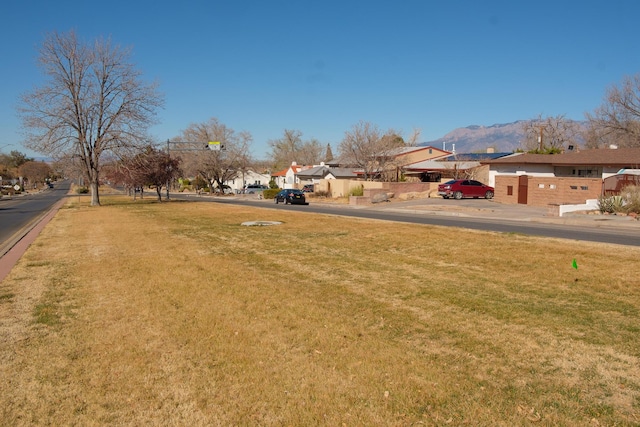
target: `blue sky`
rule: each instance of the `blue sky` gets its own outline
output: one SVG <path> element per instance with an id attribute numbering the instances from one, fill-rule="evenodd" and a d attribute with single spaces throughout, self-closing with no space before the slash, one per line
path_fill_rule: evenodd
<path id="1" fill-rule="evenodd" d="M 201 123 L 213 117 L 237 131 L 249 131 L 253 136 L 253 156 L 266 159 L 269 140 L 280 138 L 285 128 L 302 131 L 304 139 L 316 138 L 323 144 L 330 143 L 335 154 L 345 132 L 362 119 L 385 129 L 393 128 L 408 136 L 415 127 L 422 130 L 421 142 L 434 140 L 459 127 L 494 124 L 561 114 L 578 121 L 601 104 L 607 88 L 640 71 L 640 38 L 637 28 L 640 4 L 637 0 L 531 1 L 340 0 L 308 1 L 256 0 L 163 2 L 142 0 L 95 2 L 79 0 L 4 0 L 0 7 L 0 152 L 17 149 L 30 155 L 38 155 L 22 147 L 22 135 L 15 108 L 20 95 L 43 83 L 43 77 L 36 65 L 37 52 L 46 32 L 75 30 L 86 41 L 102 36 L 133 49 L 132 61 L 148 81 L 159 81 L 166 107 L 158 112 L 159 124 L 150 130 L 159 143 L 176 136 L 191 123 Z"/>

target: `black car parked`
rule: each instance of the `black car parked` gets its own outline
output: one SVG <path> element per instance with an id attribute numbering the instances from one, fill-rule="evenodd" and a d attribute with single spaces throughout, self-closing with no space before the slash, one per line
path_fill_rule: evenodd
<path id="1" fill-rule="evenodd" d="M 305 195 L 303 191 L 298 189 L 284 189 L 277 193 L 275 197 L 275 203 L 277 204 L 281 202 L 288 204 L 306 204 L 306 199 Z"/>

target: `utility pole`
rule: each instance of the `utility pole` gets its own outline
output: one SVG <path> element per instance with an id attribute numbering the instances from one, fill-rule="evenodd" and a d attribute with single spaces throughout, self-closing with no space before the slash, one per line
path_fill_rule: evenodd
<path id="1" fill-rule="evenodd" d="M 166 185 L 166 199 L 169 200 L 170 198 L 170 190 L 169 188 L 170 184 L 169 180 L 167 180 Z M 170 141 L 168 138 L 167 143 L 167 154 L 170 160 Z"/>
<path id="2" fill-rule="evenodd" d="M 544 126 L 542 125 L 540 125 L 539 130 L 540 128 L 539 138 L 538 136 L 539 146 L 539 150 L 541 154 L 543 151 L 543 132 Z"/>

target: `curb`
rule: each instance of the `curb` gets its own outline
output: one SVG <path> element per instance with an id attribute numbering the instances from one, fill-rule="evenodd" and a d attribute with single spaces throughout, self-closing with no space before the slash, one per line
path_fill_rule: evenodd
<path id="1" fill-rule="evenodd" d="M 56 215 L 58 211 L 66 201 L 65 197 L 54 204 L 50 209 L 33 220 L 10 238 L 0 249 L 0 283 L 7 276 L 18 261 L 52 218 Z"/>

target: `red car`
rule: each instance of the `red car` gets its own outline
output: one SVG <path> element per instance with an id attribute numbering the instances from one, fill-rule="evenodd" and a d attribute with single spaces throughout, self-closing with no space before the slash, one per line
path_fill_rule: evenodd
<path id="1" fill-rule="evenodd" d="M 466 198 L 478 198 L 482 197 L 488 199 L 494 198 L 494 188 L 481 183 L 481 182 L 474 180 L 466 180 L 460 179 L 458 180 L 452 180 L 438 186 L 438 194 L 446 199 L 451 198 L 459 199 Z"/>

